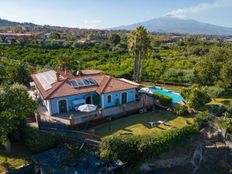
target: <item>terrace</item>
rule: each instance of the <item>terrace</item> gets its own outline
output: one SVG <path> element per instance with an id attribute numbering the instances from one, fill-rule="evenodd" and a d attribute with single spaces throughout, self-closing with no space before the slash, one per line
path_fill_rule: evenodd
<path id="1" fill-rule="evenodd" d="M 65 113 L 53 115 L 49 115 L 49 114 L 44 106 L 40 105 L 38 109 L 38 114 L 40 115 L 40 119 L 44 121 L 46 121 L 68 125 L 73 125 L 78 124 L 103 118 L 104 117 L 116 117 L 122 115 L 126 115 L 129 113 L 134 112 L 138 112 L 141 108 L 145 107 L 145 108 L 154 106 L 153 105 L 153 98 L 145 95 L 142 95 L 139 101 L 137 101 L 113 107 L 103 109 L 101 108 L 97 108 L 97 110 L 92 112 L 88 112 L 72 111 Z"/>

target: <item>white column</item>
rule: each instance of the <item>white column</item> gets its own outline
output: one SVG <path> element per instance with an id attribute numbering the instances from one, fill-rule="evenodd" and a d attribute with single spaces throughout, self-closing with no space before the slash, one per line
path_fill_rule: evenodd
<path id="1" fill-rule="evenodd" d="M 48 102 L 47 106 L 48 112 L 51 116 L 52 115 L 51 108 L 51 104 L 50 100 L 47 100 Z"/>

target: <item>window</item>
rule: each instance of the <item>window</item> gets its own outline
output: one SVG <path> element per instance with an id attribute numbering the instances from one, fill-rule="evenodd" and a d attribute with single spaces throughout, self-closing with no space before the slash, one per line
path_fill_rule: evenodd
<path id="1" fill-rule="evenodd" d="M 121 102 L 122 104 L 126 104 L 127 102 L 127 94 L 128 93 L 124 92 L 121 94 Z"/>
<path id="2" fill-rule="evenodd" d="M 112 99 L 111 95 L 108 95 L 107 98 L 107 103 L 111 103 Z"/>

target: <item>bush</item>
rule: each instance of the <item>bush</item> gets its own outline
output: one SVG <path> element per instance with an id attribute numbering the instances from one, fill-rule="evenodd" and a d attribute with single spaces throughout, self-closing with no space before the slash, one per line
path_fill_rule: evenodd
<path id="1" fill-rule="evenodd" d="M 171 97 L 156 93 L 154 93 L 154 97 L 156 101 L 157 99 L 161 105 L 168 106 L 168 107 L 172 105 L 172 98 Z"/>
<path id="2" fill-rule="evenodd" d="M 207 112 L 203 112 L 198 114 L 197 114 L 194 119 L 194 122 L 197 127 L 200 128 L 204 127 L 204 126 L 210 118 L 211 117 L 213 116 L 209 113 Z"/>
<path id="3" fill-rule="evenodd" d="M 176 106 L 172 108 L 172 111 L 175 115 L 179 115 L 183 116 L 188 114 L 189 112 L 188 111 L 188 107 L 185 105 L 176 105 Z"/>
<path id="4" fill-rule="evenodd" d="M 207 93 L 207 88 L 202 87 L 193 85 L 194 86 L 188 87 L 190 88 L 185 88 L 181 91 L 181 95 L 185 98 L 187 103 L 189 107 L 195 109 L 195 110 L 199 110 L 204 109 L 206 103 L 210 102 L 211 100 L 210 96 Z"/>
<path id="5" fill-rule="evenodd" d="M 209 112 L 216 116 L 223 116 L 223 115 L 227 110 L 227 108 L 223 105 L 219 104 L 221 105 L 213 104 L 215 105 L 210 105 L 209 108 Z"/>
<path id="6" fill-rule="evenodd" d="M 23 139 L 27 147 L 33 152 L 39 152 L 47 150 L 58 145 L 62 142 L 62 140 L 60 136 L 53 135 L 49 133 L 43 132 L 37 129 L 31 128 L 24 128 L 23 130 L 22 128 L 22 133 Z"/>
<path id="7" fill-rule="evenodd" d="M 219 97 L 223 94 L 225 90 L 222 88 L 214 86 L 210 86 L 212 87 L 208 87 L 207 92 L 210 97 L 214 99 L 214 98 L 218 98 Z"/>
<path id="8" fill-rule="evenodd" d="M 179 142 L 189 137 L 197 132 L 196 126 L 192 125 L 190 126 L 186 126 L 180 129 L 176 129 L 168 131 L 162 134 L 156 134 L 138 135 L 116 136 L 111 136 L 104 138 L 101 143 L 101 154 L 100 154 L 102 158 L 108 158 L 119 159 L 123 161 L 132 164 L 146 159 L 158 157 L 162 153 L 169 150 Z"/>

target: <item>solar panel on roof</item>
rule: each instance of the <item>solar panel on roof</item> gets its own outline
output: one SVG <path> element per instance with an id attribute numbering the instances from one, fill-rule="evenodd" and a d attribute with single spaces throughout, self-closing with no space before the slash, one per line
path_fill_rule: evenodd
<path id="1" fill-rule="evenodd" d="M 44 78 L 48 81 L 49 84 L 51 84 L 55 82 L 53 78 L 48 74 L 50 73 L 47 73 L 43 74 Z"/>
<path id="2" fill-rule="evenodd" d="M 44 73 L 45 78 L 48 80 L 49 84 L 51 84 L 55 82 L 56 82 L 57 78 L 56 80 L 56 72 L 54 71 L 48 71 Z"/>
<path id="3" fill-rule="evenodd" d="M 40 83 L 44 89 L 45 90 L 47 90 L 51 88 L 51 86 L 46 80 L 42 74 L 40 73 L 41 74 L 37 74 L 36 76 Z"/>
<path id="4" fill-rule="evenodd" d="M 74 79 L 70 81 L 71 84 L 74 88 L 79 87 L 92 86 L 97 84 L 95 80 L 89 78 L 87 79 Z"/>
<path id="5" fill-rule="evenodd" d="M 90 78 L 88 80 L 92 85 L 96 85 L 97 84 L 96 81 Z"/>
<path id="6" fill-rule="evenodd" d="M 88 79 L 83 79 L 84 84 L 87 86 L 91 85 L 91 84 Z"/>
<path id="7" fill-rule="evenodd" d="M 84 81 L 83 83 L 82 79 L 79 79 L 75 81 L 77 82 L 79 86 L 85 86 Z"/>
<path id="8" fill-rule="evenodd" d="M 75 88 L 76 87 L 78 87 L 78 85 L 76 81 L 77 80 L 72 80 L 70 81 L 71 85 Z"/>
<path id="9" fill-rule="evenodd" d="M 36 78 L 37 78 L 44 89 L 45 90 L 47 90 L 53 87 L 51 85 L 56 82 L 56 72 L 52 70 L 53 71 L 49 71 L 36 74 Z"/>

